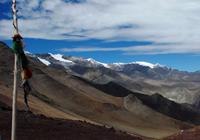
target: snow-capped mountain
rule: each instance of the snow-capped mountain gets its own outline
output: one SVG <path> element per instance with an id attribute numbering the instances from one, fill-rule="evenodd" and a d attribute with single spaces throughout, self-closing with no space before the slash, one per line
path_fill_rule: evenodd
<path id="1" fill-rule="evenodd" d="M 181 103 L 196 103 L 199 96 L 200 86 L 200 73 L 198 72 L 192 73 L 175 70 L 159 64 L 153 64 L 146 62 L 142 62 L 118 63 L 114 63 L 110 64 L 102 63 L 91 58 L 85 59 L 80 57 L 68 56 L 64 56 L 60 54 L 44 54 L 42 55 L 34 55 L 37 61 L 41 62 L 45 65 L 49 67 L 53 67 L 59 69 L 63 69 L 75 75 L 79 76 L 88 80 L 96 83 L 103 84 L 111 82 L 115 82 L 133 91 L 141 92 L 145 94 L 151 95 L 155 93 L 158 93 L 171 100 Z"/>
<path id="2" fill-rule="evenodd" d="M 125 63 L 117 63 L 109 64 L 117 67 L 121 67 L 126 65 L 135 64 L 147 67 L 152 68 L 152 69 L 156 67 L 164 67 L 162 65 L 158 64 L 153 64 L 148 62 L 140 61 L 135 61 L 137 62 Z"/>
<path id="3" fill-rule="evenodd" d="M 164 80 L 169 79 L 179 81 L 183 80 L 194 81 L 200 81 L 200 76 L 199 72 L 192 73 L 180 71 L 166 67 L 166 66 L 159 64 L 154 64 L 147 62 L 139 61 L 127 63 L 114 63 L 108 64 L 97 61 L 91 58 L 85 58 L 70 56 L 66 56 L 59 54 L 54 54 L 48 53 L 50 54 L 36 55 L 34 56 L 38 58 L 37 59 L 43 63 L 48 66 L 62 66 L 67 69 L 70 69 L 76 66 L 87 68 L 93 68 L 109 69 L 113 71 L 122 73 L 127 75 L 132 78 L 140 76 L 141 77 L 159 80 Z"/>
<path id="4" fill-rule="evenodd" d="M 38 59 L 43 63 L 46 65 L 50 65 L 52 60 L 57 61 L 68 64 L 75 65 L 75 64 L 82 65 L 89 67 L 102 67 L 109 68 L 115 70 L 122 69 L 127 65 L 138 65 L 146 67 L 153 69 L 159 67 L 165 67 L 159 64 L 154 64 L 146 62 L 139 61 L 127 63 L 111 63 L 109 64 L 100 62 L 95 60 L 96 59 L 90 58 L 86 58 L 86 59 L 79 57 L 67 57 L 63 55 L 59 54 L 54 54 L 50 53 L 46 55 L 39 55 Z M 27 53 L 28 55 L 31 53 Z"/>
<path id="5" fill-rule="evenodd" d="M 148 69 L 150 68 L 151 69 L 158 68 L 159 67 L 164 68 L 165 66 L 158 64 L 154 64 L 147 62 L 139 61 L 135 61 L 137 62 L 123 63 L 117 63 L 109 64 L 109 68 L 110 68 L 117 71 L 123 71 L 128 65 L 128 67 L 132 66 L 136 67 L 139 66 L 144 67 Z"/>

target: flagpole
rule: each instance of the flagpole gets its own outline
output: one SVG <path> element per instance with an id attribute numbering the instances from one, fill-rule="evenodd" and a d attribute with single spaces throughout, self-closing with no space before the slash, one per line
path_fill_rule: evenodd
<path id="1" fill-rule="evenodd" d="M 17 113 L 16 109 L 17 109 L 16 105 L 17 99 L 17 64 L 18 58 L 16 52 L 14 55 L 14 74 L 13 89 L 13 94 L 12 109 L 12 125 L 11 136 L 11 140 L 16 140 L 16 117 Z M 17 15 L 16 0 L 12 0 L 12 8 L 13 18 L 14 34 L 17 34 L 18 32 L 18 26 Z"/>

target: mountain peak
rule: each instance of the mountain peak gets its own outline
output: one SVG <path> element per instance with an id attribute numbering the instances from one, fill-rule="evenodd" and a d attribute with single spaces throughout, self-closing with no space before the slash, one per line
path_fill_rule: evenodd
<path id="1" fill-rule="evenodd" d="M 96 60 L 92 58 L 87 58 L 89 59 L 85 59 L 93 64 L 98 64 L 103 66 L 107 68 L 110 68 L 108 64 L 97 61 Z"/>
<path id="2" fill-rule="evenodd" d="M 70 60 L 64 59 L 62 54 L 54 54 L 50 53 L 48 54 L 56 60 L 67 63 L 74 63 L 74 62 Z"/>
<path id="3" fill-rule="evenodd" d="M 158 64 L 153 64 L 148 62 L 140 61 L 135 61 L 137 62 L 132 62 L 136 64 L 137 64 L 148 67 L 152 68 L 152 69 L 156 67 L 163 67 L 163 66 L 157 63 Z"/>
<path id="4" fill-rule="evenodd" d="M 111 65 L 120 66 L 121 66 L 133 64 L 140 65 L 146 67 L 148 67 L 152 69 L 158 67 L 164 67 L 164 66 L 157 63 L 158 64 L 153 64 L 148 62 L 140 61 L 135 61 L 137 62 L 123 63 L 114 63 Z"/>

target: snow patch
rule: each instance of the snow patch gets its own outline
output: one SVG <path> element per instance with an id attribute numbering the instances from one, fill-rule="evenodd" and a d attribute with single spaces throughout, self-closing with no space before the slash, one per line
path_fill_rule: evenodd
<path id="1" fill-rule="evenodd" d="M 171 101 L 177 102 L 177 100 L 173 98 L 168 98 Z M 167 97 L 166 97 L 167 98 Z"/>
<path id="2" fill-rule="evenodd" d="M 25 53 L 26 54 L 31 55 L 32 53 L 28 51 L 24 51 Z"/>
<path id="3" fill-rule="evenodd" d="M 154 64 L 146 62 L 138 61 L 134 63 L 137 64 L 148 67 L 152 68 L 152 69 L 158 66 L 158 64 Z"/>
<path id="4" fill-rule="evenodd" d="M 49 53 L 51 56 L 52 57 L 56 60 L 67 63 L 75 63 L 73 61 L 67 60 L 63 58 L 63 55 L 59 54 L 53 54 Z"/>
<path id="5" fill-rule="evenodd" d="M 129 64 L 127 63 L 113 63 L 114 65 L 119 66 Z"/>
<path id="6" fill-rule="evenodd" d="M 93 64 L 101 65 L 107 68 L 110 68 L 108 64 L 97 61 L 91 58 L 87 58 L 89 59 L 85 59 Z"/>
<path id="7" fill-rule="evenodd" d="M 130 64 L 135 64 L 143 66 L 148 67 L 152 69 L 158 67 L 165 67 L 159 64 L 153 64 L 148 62 L 140 61 L 135 61 L 137 62 L 125 63 L 113 63 L 113 65 L 118 66 L 122 66 Z"/>
<path id="8" fill-rule="evenodd" d="M 39 61 L 48 66 L 51 64 L 50 62 L 45 59 L 43 59 L 39 57 L 38 56 Z"/>

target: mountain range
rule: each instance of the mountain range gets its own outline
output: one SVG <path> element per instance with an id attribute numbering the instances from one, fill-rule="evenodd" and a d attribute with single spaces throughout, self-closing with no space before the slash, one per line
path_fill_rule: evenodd
<path id="1" fill-rule="evenodd" d="M 175 134 L 187 129 L 193 128 L 200 124 L 200 113 L 199 106 L 200 97 L 198 92 L 200 88 L 198 77 L 200 76 L 199 72 L 190 73 L 176 70 L 157 64 L 152 64 L 145 62 L 136 62 L 125 64 L 119 63 L 107 64 L 96 61 L 93 59 L 86 59 L 78 57 L 66 56 L 58 54 L 36 54 L 26 53 L 29 57 L 31 68 L 33 72 L 33 76 L 30 82 L 33 89 L 29 99 L 31 110 L 35 115 L 41 114 L 53 118 L 61 119 L 80 120 L 88 122 L 92 124 L 108 127 L 113 127 L 117 130 L 123 131 L 133 135 L 141 136 L 145 139 L 158 138 L 164 138 Z M 14 57 L 11 49 L 5 44 L 1 42 L 0 47 L 0 102 L 11 107 L 12 96 L 13 64 Z M 18 80 L 18 110 L 24 110 L 23 96 L 23 92 L 20 86 L 20 80 Z"/>
<path id="2" fill-rule="evenodd" d="M 86 59 L 78 57 L 70 57 L 64 56 L 60 54 L 45 54 L 41 55 L 34 55 L 33 57 L 37 59 L 46 65 L 50 67 L 59 68 L 67 71 L 70 73 L 99 84 L 105 84 L 110 82 L 114 82 L 119 84 L 128 89 L 134 92 L 140 92 L 144 94 L 151 95 L 158 93 L 165 97 L 178 103 L 186 103 L 194 105 L 198 108 L 199 104 L 200 93 L 199 95 L 200 87 L 200 72 L 186 72 L 173 69 L 163 66 L 159 64 L 153 64 L 146 62 L 117 63 L 109 64 L 102 63 L 90 58 Z"/>

